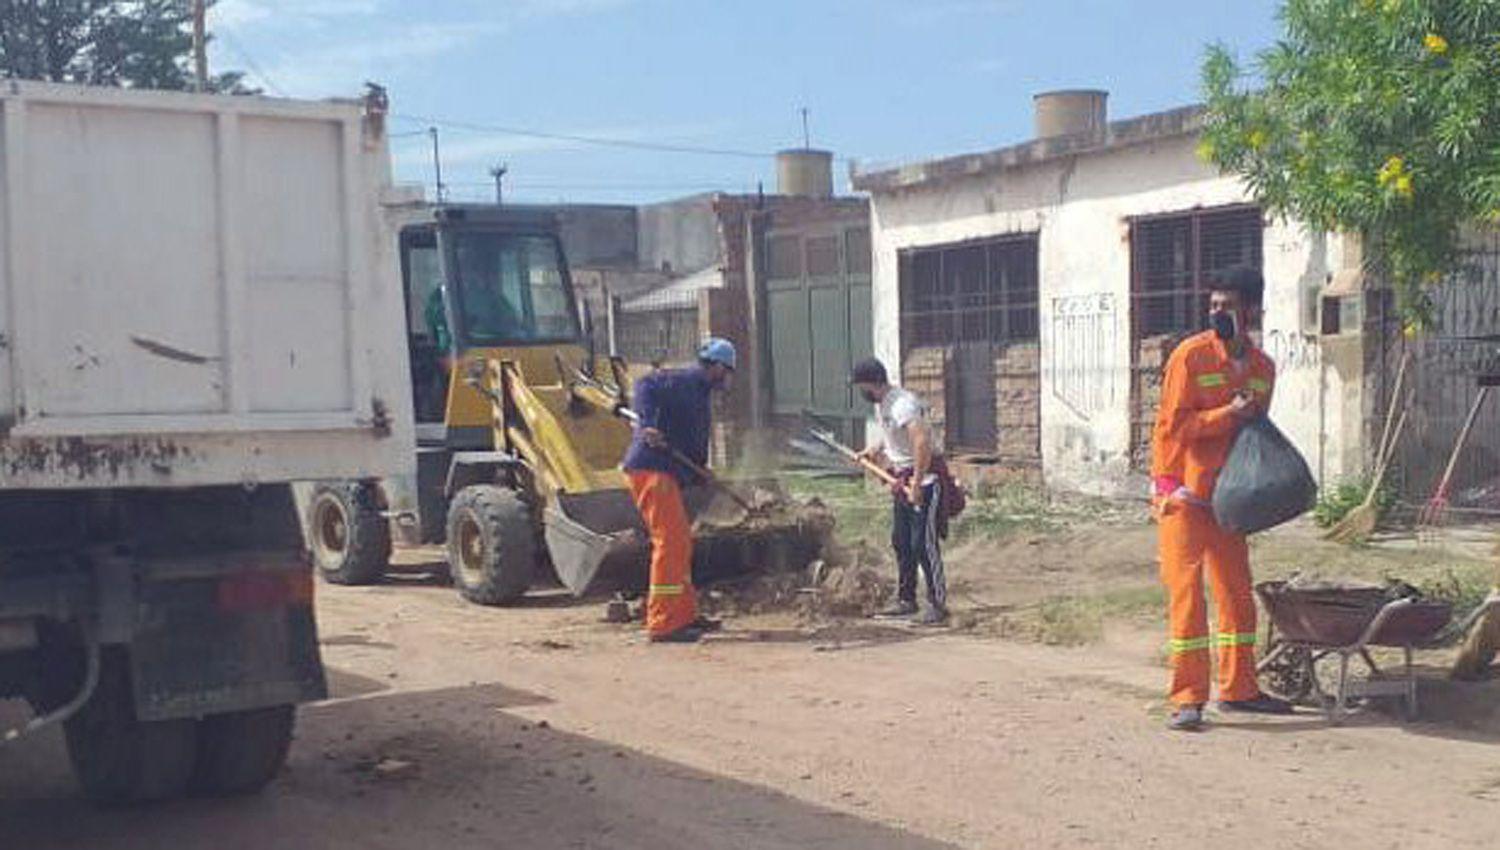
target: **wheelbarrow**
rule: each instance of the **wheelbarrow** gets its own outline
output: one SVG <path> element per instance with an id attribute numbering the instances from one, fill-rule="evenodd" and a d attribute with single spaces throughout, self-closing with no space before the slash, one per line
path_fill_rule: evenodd
<path id="1" fill-rule="evenodd" d="M 1417 680 L 1412 663 L 1415 650 L 1441 647 L 1465 632 L 1490 608 L 1500 607 L 1500 595 L 1492 595 L 1459 623 L 1452 620 L 1452 606 L 1445 602 L 1425 600 L 1398 589 L 1369 585 L 1268 581 L 1254 587 L 1268 616 L 1267 652 L 1256 668 L 1265 688 L 1274 694 L 1297 703 L 1316 693 L 1331 724 L 1339 724 L 1349 715 L 1351 700 L 1394 696 L 1403 699 L 1406 718 L 1414 721 L 1419 712 Z M 1401 649 L 1404 663 L 1399 674 L 1382 671 L 1370 653 L 1372 646 Z M 1318 662 L 1337 658 L 1338 672 L 1333 694 L 1325 693 L 1317 675 Z M 1368 668 L 1364 678 L 1351 676 L 1351 662 L 1357 658 Z"/>

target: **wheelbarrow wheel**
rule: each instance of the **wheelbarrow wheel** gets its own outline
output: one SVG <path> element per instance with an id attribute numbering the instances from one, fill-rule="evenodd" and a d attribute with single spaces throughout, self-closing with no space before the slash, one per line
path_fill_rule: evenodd
<path id="1" fill-rule="evenodd" d="M 1304 647 L 1284 644 L 1274 640 L 1268 647 L 1264 660 L 1258 666 L 1259 679 L 1264 690 L 1273 695 L 1294 703 L 1301 703 L 1311 695 L 1315 686 L 1315 673 L 1311 651 Z"/>
<path id="2" fill-rule="evenodd" d="M 511 605 L 522 598 L 532 583 L 538 553 L 535 525 L 530 508 L 518 493 L 497 485 L 474 485 L 459 491 L 449 508 L 447 527 L 448 561 L 453 582 L 465 599 L 483 605 Z"/>

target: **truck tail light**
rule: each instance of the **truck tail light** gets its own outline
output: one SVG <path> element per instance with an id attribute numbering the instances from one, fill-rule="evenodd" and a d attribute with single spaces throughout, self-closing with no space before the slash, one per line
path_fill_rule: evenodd
<path id="1" fill-rule="evenodd" d="M 218 607 L 222 610 L 236 612 L 271 609 L 288 606 L 311 605 L 314 597 L 313 578 L 310 571 L 293 571 L 289 572 L 244 572 L 225 577 L 219 581 L 217 592 Z"/>

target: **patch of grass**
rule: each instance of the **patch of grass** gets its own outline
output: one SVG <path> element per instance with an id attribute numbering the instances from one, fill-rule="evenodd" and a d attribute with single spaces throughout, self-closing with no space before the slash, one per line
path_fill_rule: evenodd
<path id="1" fill-rule="evenodd" d="M 1320 493 L 1312 512 L 1312 520 L 1319 528 L 1329 528 L 1341 521 L 1355 508 L 1363 503 L 1370 491 L 1370 481 L 1349 481 L 1327 488 Z M 1377 517 L 1383 517 L 1396 502 L 1397 494 L 1392 478 L 1388 477 L 1376 496 L 1374 504 L 1377 510 Z"/>
<path id="2" fill-rule="evenodd" d="M 1046 533 L 1082 523 L 1098 523 L 1101 518 L 1120 514 L 1123 508 L 1101 499 L 1050 496 L 1040 487 L 1019 483 L 1007 483 L 973 488 L 969 493 L 966 509 L 952 524 L 947 545 L 980 540 L 996 540 L 1020 533 Z M 800 499 L 816 497 L 834 512 L 839 536 L 846 541 L 862 539 L 874 542 L 888 539 L 891 508 L 890 498 L 884 490 L 869 485 L 860 479 L 805 472 L 783 472 L 779 478 L 789 494 Z"/>
<path id="3" fill-rule="evenodd" d="M 829 508 L 836 521 L 835 534 L 846 543 L 862 540 L 881 546 L 890 538 L 890 499 L 883 491 L 867 486 L 862 479 L 807 472 L 783 472 L 778 478 L 789 495 L 799 500 L 815 498 Z"/>
<path id="4" fill-rule="evenodd" d="M 1496 578 L 1494 568 L 1478 565 L 1470 565 L 1463 567 L 1450 567 L 1414 583 L 1424 596 L 1432 600 L 1450 603 L 1458 616 L 1462 616 L 1482 603 L 1491 591 Z"/>
<path id="5" fill-rule="evenodd" d="M 1392 579 L 1399 579 L 1418 586 L 1452 572 L 1462 575 L 1490 575 L 1495 568 L 1488 562 L 1458 551 L 1400 541 L 1388 542 L 1353 548 L 1319 539 L 1306 528 L 1289 528 L 1251 537 L 1251 562 L 1256 580 L 1279 579 L 1300 573 L 1310 578 L 1363 580 L 1377 583 Z"/>
<path id="6" fill-rule="evenodd" d="M 1048 645 L 1075 646 L 1097 643 L 1103 639 L 1106 626 L 1110 623 L 1125 620 L 1142 620 L 1149 616 L 1159 615 L 1163 609 L 1162 590 L 1155 585 L 1123 588 L 1099 594 L 1049 597 L 1036 606 L 1009 616 L 1001 629 L 1008 634 Z"/>

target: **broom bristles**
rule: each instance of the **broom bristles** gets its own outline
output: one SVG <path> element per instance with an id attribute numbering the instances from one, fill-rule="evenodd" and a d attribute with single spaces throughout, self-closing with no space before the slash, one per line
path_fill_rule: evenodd
<path id="1" fill-rule="evenodd" d="M 1500 609 L 1491 609 L 1472 627 L 1452 668 L 1450 675 L 1453 679 L 1465 681 L 1477 679 L 1482 676 L 1500 650 Z"/>
<path id="2" fill-rule="evenodd" d="M 1361 504 L 1353 509 L 1342 519 L 1323 534 L 1325 539 L 1341 543 L 1350 543 L 1364 541 L 1375 529 L 1378 518 L 1378 510 L 1375 505 Z"/>

